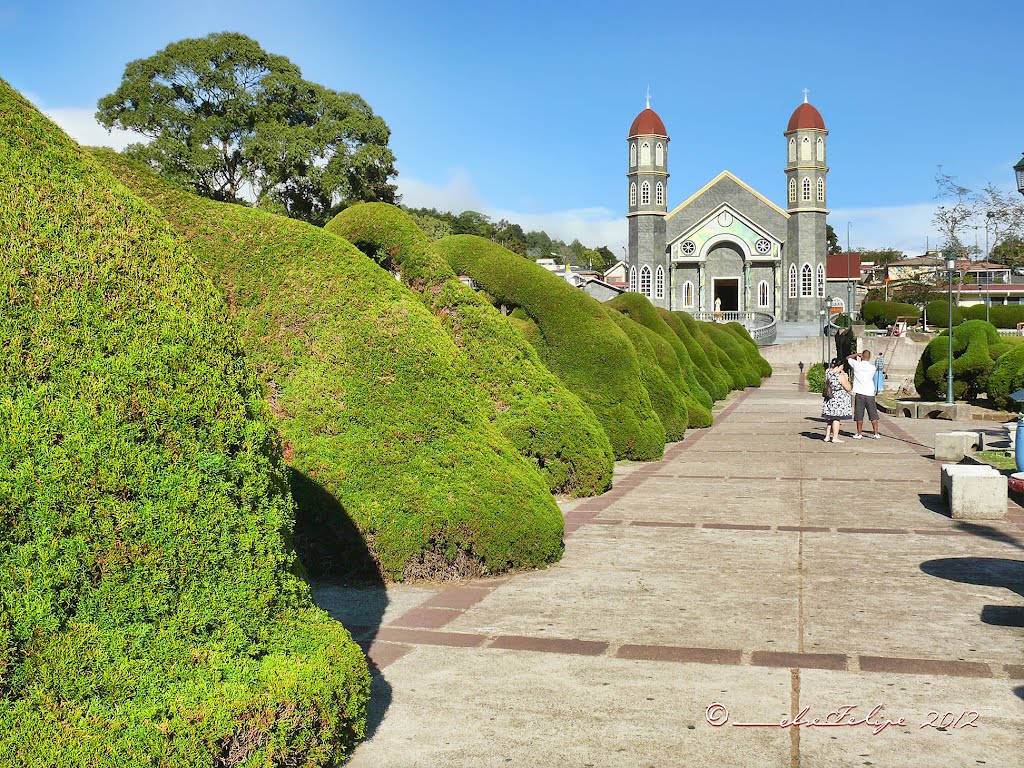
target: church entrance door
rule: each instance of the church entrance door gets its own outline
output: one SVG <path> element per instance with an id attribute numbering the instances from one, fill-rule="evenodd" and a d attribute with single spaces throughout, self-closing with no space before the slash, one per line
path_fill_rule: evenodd
<path id="1" fill-rule="evenodd" d="M 719 308 L 718 300 L 720 300 L 720 309 L 723 311 L 739 311 L 739 282 L 737 278 L 715 278 L 713 287 L 714 293 L 713 307 Z"/>

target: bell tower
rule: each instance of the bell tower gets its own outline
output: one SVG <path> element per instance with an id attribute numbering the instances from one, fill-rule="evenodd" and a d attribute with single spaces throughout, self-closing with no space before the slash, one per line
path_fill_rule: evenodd
<path id="1" fill-rule="evenodd" d="M 629 130 L 628 141 L 629 164 L 627 173 L 628 187 L 628 264 L 627 289 L 643 293 L 657 306 L 668 308 L 670 291 L 670 264 L 665 250 L 666 242 L 667 185 L 669 175 L 667 168 L 668 135 L 661 119 L 651 108 L 648 95 L 647 106 L 634 120 Z"/>
<path id="2" fill-rule="evenodd" d="M 827 190 L 826 139 L 828 132 L 819 111 L 808 102 L 808 91 L 804 88 L 804 101 L 792 114 L 785 132 L 787 159 L 785 170 L 787 189 L 787 210 L 790 215 L 784 252 L 783 293 L 784 320 L 792 322 L 817 321 L 825 293 L 825 277 L 827 245 L 826 227 L 827 207 Z"/>

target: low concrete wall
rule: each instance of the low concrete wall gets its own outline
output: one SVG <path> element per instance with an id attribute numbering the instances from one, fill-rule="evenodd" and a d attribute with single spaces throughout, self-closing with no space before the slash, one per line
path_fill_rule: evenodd
<path id="1" fill-rule="evenodd" d="M 896 383 L 908 377 L 912 378 L 925 348 L 928 342 L 914 340 L 908 337 L 900 338 L 897 346 L 892 346 L 896 339 L 889 337 L 858 337 L 858 350 L 868 349 L 875 355 L 885 352 L 888 341 L 890 348 L 890 357 L 885 361 L 889 382 Z M 812 364 L 822 359 L 822 337 L 815 338 L 759 347 L 759 351 L 777 372 L 796 371 L 799 362 L 804 362 L 806 370 Z M 827 352 L 829 359 L 836 355 L 834 339 L 829 338 Z"/>

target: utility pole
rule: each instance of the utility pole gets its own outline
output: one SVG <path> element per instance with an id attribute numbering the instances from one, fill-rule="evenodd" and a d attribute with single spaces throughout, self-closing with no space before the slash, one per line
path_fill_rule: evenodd
<path id="1" fill-rule="evenodd" d="M 847 225 L 847 235 L 846 239 L 847 251 L 847 292 L 848 296 L 846 310 L 850 326 L 851 328 L 853 323 L 852 303 L 852 299 L 850 267 L 850 228 L 851 224 L 848 220 Z"/>

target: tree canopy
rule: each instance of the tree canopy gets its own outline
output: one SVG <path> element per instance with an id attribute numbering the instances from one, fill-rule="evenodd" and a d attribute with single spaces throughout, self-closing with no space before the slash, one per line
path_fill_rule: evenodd
<path id="1" fill-rule="evenodd" d="M 387 125 L 358 94 L 335 91 L 302 78 L 300 69 L 285 57 L 266 52 L 257 42 L 239 33 L 226 32 L 174 42 L 151 57 L 128 63 L 118 90 L 100 99 L 96 116 L 101 125 L 136 131 L 151 141 L 131 145 L 125 152 L 149 164 L 163 176 L 203 196 L 230 202 L 254 200 L 258 205 L 292 217 L 323 225 L 340 208 L 357 201 L 395 201 L 396 187 L 389 182 L 396 174 Z"/>

